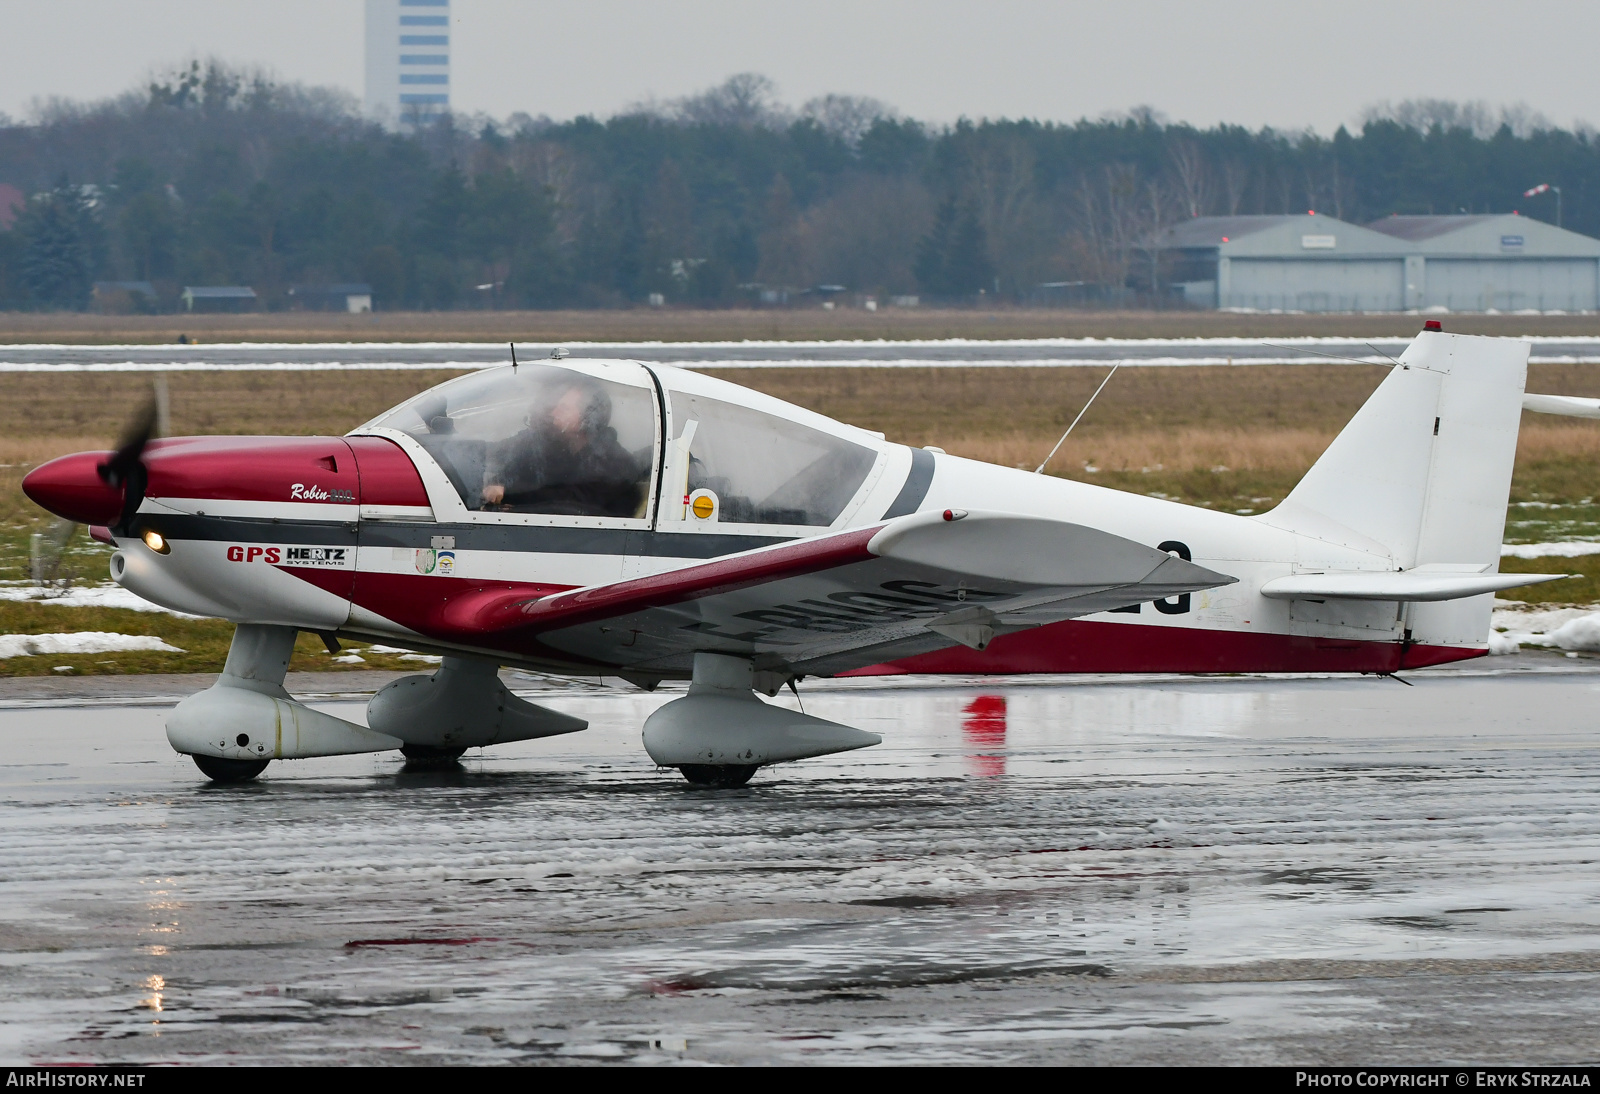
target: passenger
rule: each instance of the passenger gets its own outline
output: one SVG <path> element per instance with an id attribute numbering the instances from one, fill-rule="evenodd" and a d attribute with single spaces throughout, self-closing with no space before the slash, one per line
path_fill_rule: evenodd
<path id="1" fill-rule="evenodd" d="M 627 517 L 638 515 L 643 493 L 640 470 L 634 458 L 619 444 L 615 429 L 610 426 L 611 398 L 595 383 L 578 377 L 543 392 L 529 413 L 525 429 L 487 448 L 482 494 L 484 508 L 550 514 Z"/>

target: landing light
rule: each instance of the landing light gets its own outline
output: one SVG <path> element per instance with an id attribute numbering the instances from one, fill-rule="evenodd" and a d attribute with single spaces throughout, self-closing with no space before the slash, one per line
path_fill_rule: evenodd
<path id="1" fill-rule="evenodd" d="M 169 554 L 170 546 L 160 533 L 152 529 L 145 532 L 142 537 L 145 544 L 150 550 L 159 554 Z"/>

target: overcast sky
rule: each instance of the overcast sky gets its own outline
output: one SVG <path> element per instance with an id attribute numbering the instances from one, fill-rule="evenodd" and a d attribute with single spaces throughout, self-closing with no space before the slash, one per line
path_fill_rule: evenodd
<path id="1" fill-rule="evenodd" d="M 999 116 L 1072 120 L 1147 104 L 1174 120 L 1331 131 L 1376 101 L 1423 97 L 1527 104 L 1561 125 L 1600 120 L 1600 81 L 1593 73 L 1600 34 L 1600 3 L 1547 0 L 1537 4 L 1418 0 L 1159 2 L 1148 0 L 788 0 L 453 0 L 453 107 L 471 112 L 606 116 L 639 99 L 681 96 L 746 70 L 769 75 L 792 104 L 829 91 L 878 97 L 910 116 L 936 121 Z M 0 110 L 21 118 L 38 97 L 102 98 L 126 89 L 156 69 L 198 54 L 267 67 L 282 78 L 362 90 L 362 0 L 0 0 Z"/>

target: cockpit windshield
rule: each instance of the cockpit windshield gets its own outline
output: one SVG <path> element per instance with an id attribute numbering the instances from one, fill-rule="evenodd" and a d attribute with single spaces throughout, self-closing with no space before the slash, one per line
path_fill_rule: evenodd
<path id="1" fill-rule="evenodd" d="M 427 391 L 371 424 L 405 431 L 433 456 L 470 510 L 638 519 L 647 515 L 649 487 L 655 458 L 656 401 L 652 390 L 549 364 L 492 369 Z"/>

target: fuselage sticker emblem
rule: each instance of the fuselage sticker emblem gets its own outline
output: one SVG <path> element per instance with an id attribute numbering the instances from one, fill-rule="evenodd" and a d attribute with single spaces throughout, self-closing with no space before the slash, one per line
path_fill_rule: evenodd
<path id="1" fill-rule="evenodd" d="M 350 562 L 350 549 L 343 547 L 285 547 L 284 552 L 285 565 L 324 568 L 347 568 Z"/>
<path id="2" fill-rule="evenodd" d="M 283 565 L 303 567 L 347 569 L 353 561 L 349 547 L 256 546 L 232 545 L 227 548 L 226 557 L 231 562 L 263 562 L 269 565 Z"/>
<path id="3" fill-rule="evenodd" d="M 434 572 L 438 565 L 438 553 L 436 549 L 430 548 L 420 548 L 415 551 L 415 567 L 418 573 L 426 575 Z"/>
<path id="4" fill-rule="evenodd" d="M 446 576 L 453 575 L 455 567 L 455 552 L 451 550 L 438 550 L 436 571 L 439 575 Z"/>

